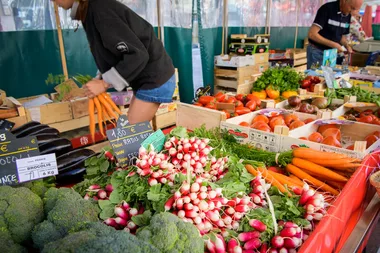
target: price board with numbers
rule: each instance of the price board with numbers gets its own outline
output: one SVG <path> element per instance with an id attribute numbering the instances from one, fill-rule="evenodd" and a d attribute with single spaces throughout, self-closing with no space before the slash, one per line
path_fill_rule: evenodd
<path id="1" fill-rule="evenodd" d="M 18 178 L 20 183 L 35 180 L 42 178 L 53 176 L 58 174 L 57 162 L 55 154 L 50 154 L 46 155 L 36 156 L 28 158 L 20 159 L 16 161 L 18 173 Z"/>
<path id="2" fill-rule="evenodd" d="M 122 167 L 130 165 L 134 162 L 134 158 L 138 156 L 138 152 L 142 142 L 150 136 L 153 132 L 152 128 L 149 122 L 138 123 L 134 125 L 130 125 L 125 115 L 119 117 L 123 119 L 119 119 L 117 127 L 113 129 L 106 132 L 110 143 L 119 164 Z"/>
<path id="3" fill-rule="evenodd" d="M 17 139 L 8 131 L 0 131 L 0 185 L 14 185 L 18 183 L 17 170 L 16 161 L 19 159 L 26 158 L 39 155 L 38 143 L 36 137 L 28 137 Z"/>
<path id="4" fill-rule="evenodd" d="M 4 119 L 1 119 L 0 122 L 0 130 L 4 130 L 9 131 L 15 126 L 15 123 L 9 121 Z"/>

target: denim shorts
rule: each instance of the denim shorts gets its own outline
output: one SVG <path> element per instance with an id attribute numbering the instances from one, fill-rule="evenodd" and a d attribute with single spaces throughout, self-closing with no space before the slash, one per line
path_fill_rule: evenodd
<path id="1" fill-rule="evenodd" d="M 145 89 L 147 90 L 140 89 L 135 92 L 135 97 L 140 100 L 153 103 L 170 103 L 172 102 L 172 98 L 175 90 L 176 84 L 176 79 L 174 74 L 166 83 L 157 88 L 151 89 Z"/>
<path id="2" fill-rule="evenodd" d="M 307 48 L 307 68 L 310 69 L 313 64 L 315 64 L 319 63 L 320 67 L 323 63 L 323 57 L 324 51 L 315 47 L 315 46 L 309 44 L 309 45 Z"/>

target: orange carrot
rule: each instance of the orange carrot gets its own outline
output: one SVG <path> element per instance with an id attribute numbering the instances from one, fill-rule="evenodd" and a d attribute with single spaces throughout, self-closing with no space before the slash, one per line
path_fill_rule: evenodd
<path id="1" fill-rule="evenodd" d="M 331 153 L 313 150 L 314 149 L 304 148 L 298 148 L 293 150 L 293 156 L 298 158 L 309 159 L 340 159 L 347 158 L 345 155 L 341 154 Z"/>
<path id="2" fill-rule="evenodd" d="M 262 175 L 265 180 L 266 181 L 272 185 L 277 187 L 281 193 L 287 193 L 290 197 L 291 195 L 291 193 L 279 182 L 270 174 L 269 174 L 267 169 L 258 167 L 260 168 L 257 168 L 257 171 L 261 172 Z"/>
<path id="3" fill-rule="evenodd" d="M 350 164 L 335 165 L 330 167 L 337 170 L 355 169 L 361 166 L 361 164 L 359 163 L 348 163 Z"/>
<path id="4" fill-rule="evenodd" d="M 342 190 L 344 188 L 345 184 L 345 183 L 333 181 L 327 181 L 326 183 L 331 186 L 337 189 Z"/>
<path id="5" fill-rule="evenodd" d="M 112 125 L 116 127 L 116 125 L 112 120 L 108 114 L 107 110 L 103 107 L 102 106 L 103 115 L 105 124 L 105 126 L 107 121 L 111 123 Z"/>
<path id="6" fill-rule="evenodd" d="M 268 173 L 271 175 L 278 181 L 283 185 L 288 185 L 286 186 L 290 187 L 294 186 L 302 188 L 303 186 L 303 184 L 295 183 L 289 178 L 287 176 L 271 171 L 268 170 Z"/>
<path id="7" fill-rule="evenodd" d="M 103 95 L 104 97 L 111 106 L 115 112 L 116 111 L 120 116 L 122 113 L 120 109 L 114 102 L 108 93 L 104 93 L 100 95 Z"/>
<path id="8" fill-rule="evenodd" d="M 252 165 L 248 164 L 246 164 L 245 167 L 248 172 L 256 177 L 257 175 L 258 177 L 258 173 Z"/>
<path id="9" fill-rule="evenodd" d="M 118 117 L 114 112 L 112 109 L 112 108 L 105 98 L 104 97 L 104 96 L 99 95 L 98 98 L 100 102 L 106 109 L 108 113 L 111 117 L 116 119 L 117 121 Z"/>
<path id="10" fill-rule="evenodd" d="M 292 174 L 288 177 L 294 180 L 295 181 L 296 181 L 301 184 L 304 184 L 304 182 L 300 179 L 294 175 Z"/>
<path id="11" fill-rule="evenodd" d="M 324 167 L 300 158 L 293 158 L 291 163 L 301 169 L 306 170 L 306 172 L 311 172 L 308 174 L 312 173 L 315 176 L 319 175 L 323 178 L 325 178 L 334 181 L 340 181 L 344 182 L 348 181 L 348 179 Z"/>
<path id="12" fill-rule="evenodd" d="M 287 170 L 291 173 L 298 177 L 303 179 L 307 181 L 305 182 L 310 182 L 311 184 L 331 193 L 334 195 L 338 195 L 339 193 L 339 192 L 330 186 L 311 176 L 310 175 L 299 168 L 291 164 L 288 164 L 286 167 Z"/>
<path id="13" fill-rule="evenodd" d="M 88 107 L 89 113 L 89 124 L 90 132 L 92 139 L 93 143 L 95 143 L 95 108 L 94 101 L 93 99 L 89 99 L 89 103 Z"/>
<path id="14" fill-rule="evenodd" d="M 358 159 L 354 159 L 346 158 L 344 159 L 310 159 L 306 159 L 309 161 L 319 165 L 328 167 L 332 167 L 336 165 L 338 166 L 360 161 Z"/>
<path id="15" fill-rule="evenodd" d="M 97 110 L 98 119 L 98 123 L 100 132 L 104 138 L 106 137 L 104 133 L 103 120 L 103 114 L 102 107 L 97 97 L 96 96 L 93 100 Z"/>

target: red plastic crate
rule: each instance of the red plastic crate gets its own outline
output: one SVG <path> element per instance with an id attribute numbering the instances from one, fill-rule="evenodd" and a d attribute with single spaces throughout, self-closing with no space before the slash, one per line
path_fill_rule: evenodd
<path id="1" fill-rule="evenodd" d="M 95 134 L 95 144 L 92 140 L 91 134 L 84 135 L 82 136 L 71 139 L 71 141 L 73 149 L 75 149 L 82 148 L 87 146 L 96 144 L 96 143 L 101 142 L 107 139 L 108 138 L 104 138 L 100 132 L 96 132 Z M 106 130 L 109 130 L 114 128 L 114 125 L 110 124 L 108 126 L 107 124 Z"/>

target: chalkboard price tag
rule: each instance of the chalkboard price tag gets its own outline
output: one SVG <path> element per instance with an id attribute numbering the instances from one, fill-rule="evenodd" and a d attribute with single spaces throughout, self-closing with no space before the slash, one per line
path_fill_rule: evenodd
<path id="1" fill-rule="evenodd" d="M 118 127 L 113 129 L 106 132 L 109 141 L 117 159 L 119 166 L 124 167 L 133 164 L 134 160 L 133 158 L 137 157 L 139 149 L 143 141 L 149 137 L 153 132 L 152 128 L 149 122 L 145 122 L 132 125 L 127 121 L 126 116 L 119 116 Z M 123 121 L 119 119 L 123 117 Z"/>
<path id="2" fill-rule="evenodd" d="M 47 154 L 49 155 L 44 155 L 31 157 L 22 159 L 19 159 L 16 161 L 18 173 L 18 178 L 20 183 L 31 181 L 47 177 L 53 176 L 58 174 L 57 162 L 55 154 Z"/>
<path id="3" fill-rule="evenodd" d="M 9 132 L 4 131 L 0 133 L 0 185 L 14 185 L 18 183 L 17 170 L 16 160 L 34 156 L 38 156 L 40 153 L 38 147 L 38 143 L 36 137 L 28 137 L 17 139 Z"/>
<path id="4" fill-rule="evenodd" d="M 0 130 L 4 130 L 9 131 L 15 126 L 15 123 L 9 121 L 4 119 L 3 119 L 1 120 L 0 121 Z"/>

